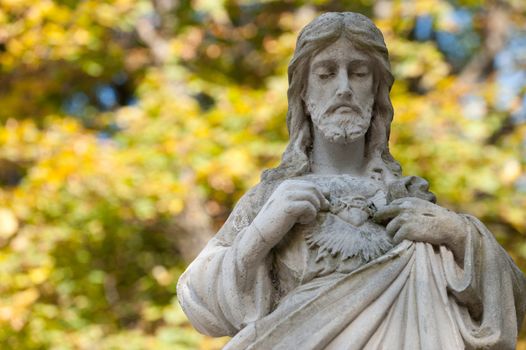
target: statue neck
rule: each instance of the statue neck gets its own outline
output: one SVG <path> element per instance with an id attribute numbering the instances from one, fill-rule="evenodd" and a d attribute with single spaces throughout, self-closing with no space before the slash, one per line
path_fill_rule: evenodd
<path id="1" fill-rule="evenodd" d="M 366 164 L 365 159 L 365 135 L 352 142 L 347 144 L 340 144 L 331 142 L 325 138 L 321 132 L 313 128 L 313 145 L 310 157 L 311 161 L 311 172 L 315 174 L 332 175 L 348 174 L 355 176 L 364 176 Z"/>

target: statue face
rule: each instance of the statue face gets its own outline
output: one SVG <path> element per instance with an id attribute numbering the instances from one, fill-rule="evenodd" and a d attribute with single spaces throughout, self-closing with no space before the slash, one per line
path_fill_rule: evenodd
<path id="1" fill-rule="evenodd" d="M 365 135 L 371 122 L 374 99 L 373 87 L 374 82 L 370 59 L 367 54 L 353 46 L 346 38 L 342 37 L 321 51 L 312 58 L 310 63 L 307 88 L 303 98 L 314 125 L 321 133 L 325 137 L 331 142 L 343 144 L 349 143 Z"/>

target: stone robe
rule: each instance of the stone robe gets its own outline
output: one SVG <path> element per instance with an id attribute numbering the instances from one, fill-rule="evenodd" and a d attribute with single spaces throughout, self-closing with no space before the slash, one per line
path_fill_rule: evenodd
<path id="1" fill-rule="evenodd" d="M 178 284 L 178 299 L 191 322 L 200 332 L 214 336 L 234 336 L 224 349 L 438 349 L 515 349 L 516 338 L 526 309 L 526 278 L 481 222 L 472 216 L 464 215 L 467 235 L 464 259 L 460 263 L 447 248 L 417 242 L 405 241 L 395 246 L 386 246 L 384 239 L 373 241 L 373 249 L 338 253 L 323 248 L 323 239 L 308 239 L 309 234 L 323 231 L 327 225 L 319 220 L 309 228 L 298 225 L 256 266 L 246 266 L 238 253 L 240 239 L 249 229 L 249 225 L 279 183 L 261 183 L 242 198 L 223 227 L 181 277 Z M 381 207 L 383 199 L 421 195 L 427 184 L 420 178 L 408 177 L 397 181 L 390 188 L 359 186 L 362 195 Z M 335 231 L 346 229 L 338 224 Z M 339 221 L 333 214 L 332 221 Z"/>

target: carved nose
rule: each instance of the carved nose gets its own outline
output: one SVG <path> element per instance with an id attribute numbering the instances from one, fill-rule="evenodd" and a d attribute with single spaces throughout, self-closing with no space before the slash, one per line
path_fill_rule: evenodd
<path id="1" fill-rule="evenodd" d="M 352 92 L 350 88 L 350 83 L 346 73 L 341 72 L 338 77 L 338 89 L 336 93 L 339 98 L 347 98 L 351 96 Z"/>
<path id="2" fill-rule="evenodd" d="M 340 98 L 347 98 L 351 97 L 352 93 L 352 92 L 349 87 L 345 87 L 347 88 L 339 89 L 338 88 L 337 95 Z"/>

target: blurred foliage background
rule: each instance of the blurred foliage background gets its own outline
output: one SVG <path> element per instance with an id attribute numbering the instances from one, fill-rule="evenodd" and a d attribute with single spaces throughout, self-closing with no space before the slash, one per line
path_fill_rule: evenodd
<path id="1" fill-rule="evenodd" d="M 526 2 L 519 0 L 381 0 L 252 1 L 245 0 L 0 0 L 0 348 L 5 349 L 219 349 L 227 339 L 210 339 L 194 332 L 178 306 L 175 287 L 179 274 L 224 221 L 238 198 L 259 180 L 260 170 L 276 165 L 286 143 L 286 70 L 299 30 L 321 11 L 358 11 L 373 18 L 385 35 L 396 81 L 392 94 L 395 111 L 391 148 L 406 173 L 427 177 L 443 206 L 480 217 L 525 272 L 526 261 Z M 523 339 L 518 349 L 526 349 Z"/>

